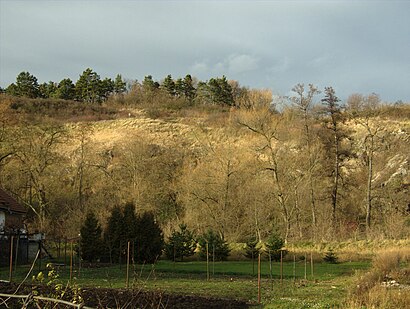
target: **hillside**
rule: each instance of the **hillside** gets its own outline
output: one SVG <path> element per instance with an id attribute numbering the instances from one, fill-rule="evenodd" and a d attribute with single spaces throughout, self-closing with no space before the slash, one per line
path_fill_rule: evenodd
<path id="1" fill-rule="evenodd" d="M 79 115 L 79 122 L 61 112 L 56 119 L 52 113 L 37 113 L 34 119 L 30 113 L 19 110 L 4 110 L 1 149 L 2 153 L 13 153 L 1 161 L 1 184 L 31 210 L 28 222 L 31 229 L 41 228 L 51 235 L 76 234 L 87 211 L 95 211 L 104 227 L 113 205 L 123 205 L 127 200 L 135 203 L 137 212 L 150 211 L 155 213 L 166 235 L 180 223 L 184 222 L 198 233 L 212 228 L 231 241 L 242 241 L 252 235 L 265 239 L 273 229 L 290 242 L 311 239 L 326 240 L 376 237 L 407 238 L 409 234 L 409 163 L 410 119 L 402 116 L 394 116 L 397 112 L 346 116 L 339 124 L 338 183 L 334 179 L 334 139 L 325 115 L 312 117 L 307 124 L 294 108 L 287 108 L 278 113 L 262 107 L 250 109 L 235 108 L 225 109 L 194 107 L 174 109 L 168 107 L 124 106 L 104 106 L 111 111 L 109 118 L 100 120 L 99 107 L 93 108 L 92 114 Z M 309 144 L 307 144 L 304 128 L 306 124 L 310 127 Z M 338 185 L 336 199 L 332 194 L 334 185 Z M 369 188 L 369 176 L 372 180 Z"/>

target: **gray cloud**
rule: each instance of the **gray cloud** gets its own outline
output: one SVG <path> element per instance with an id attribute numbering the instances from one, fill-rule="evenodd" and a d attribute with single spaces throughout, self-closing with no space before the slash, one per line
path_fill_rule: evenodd
<path id="1" fill-rule="evenodd" d="M 286 94 L 297 82 L 316 83 L 321 87 L 333 85 L 341 98 L 355 92 L 367 93 L 378 92 L 384 100 L 394 101 L 400 99 L 410 101 L 410 94 L 407 88 L 410 81 L 410 2 L 404 1 L 8 1 L 0 0 L 0 85 L 4 87 L 13 82 L 20 71 L 27 70 L 37 76 L 40 81 L 59 80 L 68 76 L 75 81 L 86 67 L 91 67 L 101 75 L 113 77 L 119 72 L 126 78 L 141 79 L 144 75 L 151 74 L 158 80 L 171 73 L 175 78 L 190 73 L 202 79 L 224 74 L 230 79 L 236 79 L 246 86 L 271 88 L 277 93 Z"/>

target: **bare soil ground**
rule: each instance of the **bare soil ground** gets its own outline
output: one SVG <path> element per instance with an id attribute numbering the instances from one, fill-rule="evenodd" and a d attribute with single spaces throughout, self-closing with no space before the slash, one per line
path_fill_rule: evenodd
<path id="1" fill-rule="evenodd" d="M 209 297 L 186 295 L 169 294 L 162 292 L 157 292 L 128 289 L 90 288 L 83 288 L 81 294 L 85 306 L 97 308 L 174 308 L 178 309 L 193 308 L 207 308 L 211 309 L 215 308 L 224 308 L 237 309 L 248 308 L 250 305 L 243 301 L 230 299 L 221 299 Z M 21 286 L 16 294 L 21 295 L 26 295 L 31 293 L 34 287 L 42 296 L 52 297 L 53 291 L 52 287 L 44 285 L 32 285 L 26 284 Z M 9 294 L 14 294 L 18 286 L 16 283 L 8 283 L 0 282 L 0 293 Z M 21 308 L 21 303 L 16 299 L 11 299 L 6 302 L 7 306 L 1 302 L 4 300 L 0 298 L 0 308 Z M 69 294 L 64 297 L 66 301 L 71 301 Z M 69 306 L 61 305 L 53 308 L 67 308 Z M 30 308 L 38 308 L 35 304 Z"/>

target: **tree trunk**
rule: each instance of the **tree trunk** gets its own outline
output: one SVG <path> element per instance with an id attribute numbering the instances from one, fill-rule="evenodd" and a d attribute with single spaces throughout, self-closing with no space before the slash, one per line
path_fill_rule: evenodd
<path id="1" fill-rule="evenodd" d="M 369 234 L 371 225 L 371 220 L 372 200 L 372 188 L 373 168 L 373 155 L 374 139 L 372 135 L 370 138 L 370 146 L 368 160 L 368 179 L 367 183 L 366 214 L 366 230 L 367 234 Z"/>

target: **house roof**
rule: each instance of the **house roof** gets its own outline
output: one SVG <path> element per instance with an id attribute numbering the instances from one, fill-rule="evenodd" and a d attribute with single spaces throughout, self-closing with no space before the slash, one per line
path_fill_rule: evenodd
<path id="1" fill-rule="evenodd" d="M 27 213 L 27 210 L 12 197 L 2 189 L 0 187 L 0 208 L 1 210 L 5 210 L 14 213 L 19 213 L 23 214 Z"/>

